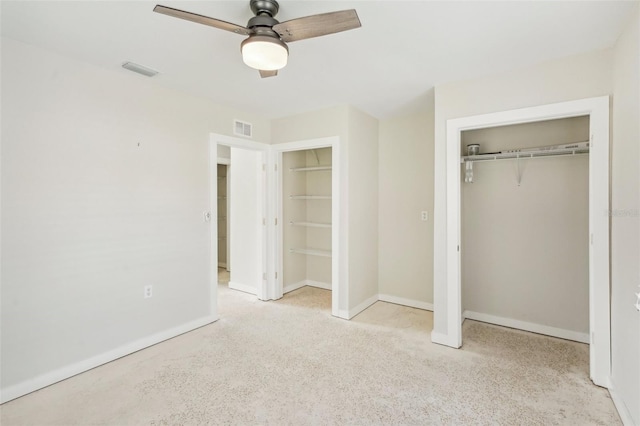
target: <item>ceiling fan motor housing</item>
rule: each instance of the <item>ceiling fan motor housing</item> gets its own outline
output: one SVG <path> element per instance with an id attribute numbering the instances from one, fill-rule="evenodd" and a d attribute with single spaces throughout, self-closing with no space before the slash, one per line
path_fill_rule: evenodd
<path id="1" fill-rule="evenodd" d="M 250 0 L 250 7 L 253 12 L 256 16 L 266 14 L 272 17 L 276 16 L 279 10 L 279 3 L 275 0 Z"/>

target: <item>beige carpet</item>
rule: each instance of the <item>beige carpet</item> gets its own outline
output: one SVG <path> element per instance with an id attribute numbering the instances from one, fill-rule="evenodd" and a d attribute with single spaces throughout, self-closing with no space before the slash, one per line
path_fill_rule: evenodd
<path id="1" fill-rule="evenodd" d="M 456 350 L 429 343 L 432 313 L 379 302 L 350 322 L 330 317 L 331 292 L 308 287 L 292 292 L 277 302 L 261 302 L 244 293 L 232 291 L 220 285 L 220 321 L 100 367 L 1 406 L 2 426 L 22 424 L 190 425 L 203 424 L 340 425 L 402 424 L 407 425 L 443 424 L 566 425 L 621 424 L 607 391 L 592 384 L 588 378 L 588 346 L 470 321 L 464 323 L 464 348 Z"/>

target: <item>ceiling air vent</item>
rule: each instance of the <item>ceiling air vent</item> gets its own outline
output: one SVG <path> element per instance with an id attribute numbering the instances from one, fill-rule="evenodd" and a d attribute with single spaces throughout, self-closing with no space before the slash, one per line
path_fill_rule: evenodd
<path id="1" fill-rule="evenodd" d="M 252 137 L 252 125 L 249 123 L 243 122 L 238 120 L 234 120 L 234 134 L 246 137 Z"/>
<path id="2" fill-rule="evenodd" d="M 122 67 L 126 69 L 143 75 L 148 77 L 152 77 L 158 74 L 158 71 L 152 69 L 139 64 L 138 64 L 131 62 L 127 62 L 123 64 L 122 63 Z"/>

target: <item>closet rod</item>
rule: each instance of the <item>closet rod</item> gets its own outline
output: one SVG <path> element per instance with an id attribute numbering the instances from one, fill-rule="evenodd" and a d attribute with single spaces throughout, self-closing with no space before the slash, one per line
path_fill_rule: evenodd
<path id="1" fill-rule="evenodd" d="M 581 148 L 583 149 L 553 150 L 530 151 L 524 152 L 494 153 L 495 154 L 481 154 L 470 156 L 465 156 L 461 157 L 461 163 L 484 161 L 493 161 L 509 159 L 521 159 L 538 158 L 560 156 L 568 156 L 585 154 L 589 154 L 589 149 Z"/>

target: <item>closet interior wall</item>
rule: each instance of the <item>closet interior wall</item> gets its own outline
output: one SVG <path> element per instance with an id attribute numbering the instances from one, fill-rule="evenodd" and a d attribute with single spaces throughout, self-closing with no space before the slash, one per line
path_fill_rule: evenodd
<path id="1" fill-rule="evenodd" d="M 217 184 L 218 206 L 217 228 L 218 234 L 218 267 L 229 269 L 228 258 L 228 223 L 227 216 L 228 212 L 227 205 L 228 186 L 227 181 L 227 165 L 219 164 L 217 166 Z"/>
<path id="2" fill-rule="evenodd" d="M 464 164 L 461 168 L 462 286 L 462 312 L 543 325 L 586 335 L 589 331 L 589 211 L 588 200 L 589 154 L 578 155 L 516 160 L 512 159 L 473 163 L 474 183 L 464 183 Z M 587 116 L 467 131 L 462 133 L 461 153 L 466 156 L 468 144 L 480 144 L 480 154 L 585 141 L 589 141 L 589 118 Z M 518 167 L 522 178 L 518 185 Z"/>
<path id="3" fill-rule="evenodd" d="M 332 158 L 331 148 L 285 152 L 283 158 L 283 289 L 284 293 L 308 285 L 331 290 L 332 271 L 331 266 L 331 230 L 332 202 L 331 198 L 332 178 L 331 164 Z M 320 166 L 323 170 L 315 170 Z"/>

